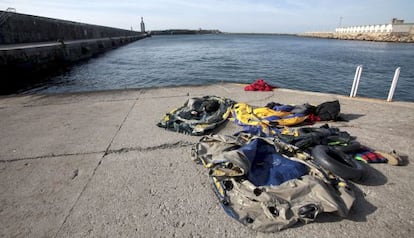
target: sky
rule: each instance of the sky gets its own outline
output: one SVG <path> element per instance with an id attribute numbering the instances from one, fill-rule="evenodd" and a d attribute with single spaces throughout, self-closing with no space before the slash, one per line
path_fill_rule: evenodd
<path id="1" fill-rule="evenodd" d="M 337 26 L 347 26 L 390 23 L 392 18 L 403 19 L 407 22 L 414 22 L 414 0 L 115 0 L 4 0 L 0 0 L 0 11 L 9 8 L 15 8 L 16 12 L 93 24 L 102 25 L 119 28 L 139 30 L 142 16 L 147 30 L 184 29 L 217 29 L 223 32 L 262 33 L 296 33 L 320 31 L 334 31 Z"/>

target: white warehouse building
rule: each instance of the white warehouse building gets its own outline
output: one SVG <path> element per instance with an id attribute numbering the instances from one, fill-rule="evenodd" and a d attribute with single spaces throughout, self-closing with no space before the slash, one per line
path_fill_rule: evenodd
<path id="1" fill-rule="evenodd" d="M 395 18 L 393 18 L 391 23 L 390 24 L 368 25 L 360 26 L 340 27 L 335 29 L 336 34 L 337 33 L 386 33 L 390 34 L 393 33 L 414 34 L 414 23 L 404 23 L 404 20 L 399 20 Z"/>

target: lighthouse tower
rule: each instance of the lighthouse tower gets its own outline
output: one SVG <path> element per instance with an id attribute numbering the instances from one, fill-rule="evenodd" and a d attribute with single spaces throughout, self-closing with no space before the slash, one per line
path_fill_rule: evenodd
<path id="1" fill-rule="evenodd" d="M 141 25 L 140 23 L 141 28 L 141 32 L 144 33 L 145 33 L 145 23 L 143 21 L 143 17 L 141 17 Z"/>

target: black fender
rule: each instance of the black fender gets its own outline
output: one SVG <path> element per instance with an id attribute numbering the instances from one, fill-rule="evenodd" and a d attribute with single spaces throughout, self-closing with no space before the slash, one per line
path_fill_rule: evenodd
<path id="1" fill-rule="evenodd" d="M 365 148 L 358 142 L 356 141 L 352 141 L 347 144 L 349 145 L 343 146 L 340 145 L 334 146 L 333 145 L 334 149 L 335 149 L 343 152 L 347 154 L 357 154 L 355 153 L 359 152 Z"/>
<path id="2" fill-rule="evenodd" d="M 365 171 L 365 165 L 349 156 L 343 152 L 336 149 L 332 147 L 324 145 L 317 145 L 312 150 L 312 156 L 316 163 L 320 165 L 323 168 L 344 179 L 348 179 L 350 180 L 357 181 L 361 180 Z"/>

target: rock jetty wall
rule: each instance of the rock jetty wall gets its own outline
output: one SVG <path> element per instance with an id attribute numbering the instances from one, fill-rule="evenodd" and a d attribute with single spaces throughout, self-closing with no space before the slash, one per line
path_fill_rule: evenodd
<path id="1" fill-rule="evenodd" d="M 311 32 L 307 33 L 299 34 L 298 36 L 308 37 L 323 38 L 333 39 L 350 40 L 372 41 L 385 42 L 393 42 L 410 43 L 414 43 L 414 34 L 398 33 L 344 33 L 324 32 Z"/>
<path id="2" fill-rule="evenodd" d="M 32 83 L 40 79 L 42 80 L 51 74 L 54 74 L 81 60 L 85 60 L 107 51 L 135 41 L 147 37 L 146 33 L 95 25 L 73 22 L 69 21 L 2 11 L 0 11 L 0 94 L 7 94 Z"/>
<path id="3" fill-rule="evenodd" d="M 88 24 L 44 17 L 22 14 L 12 12 L 0 11 L 0 44 L 14 44 L 40 42 L 61 41 L 88 39 L 112 37 L 131 36 L 135 36 L 142 33 L 128 30 Z"/>

